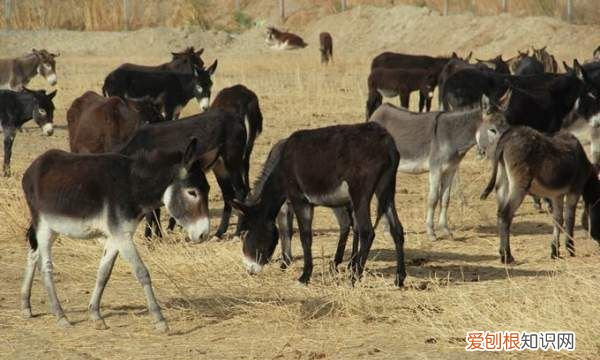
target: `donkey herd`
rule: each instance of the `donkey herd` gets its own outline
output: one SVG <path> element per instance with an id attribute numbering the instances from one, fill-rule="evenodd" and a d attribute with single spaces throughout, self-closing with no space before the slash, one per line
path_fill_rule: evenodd
<path id="1" fill-rule="evenodd" d="M 594 58 L 582 65 L 576 60 L 559 73 L 556 60 L 543 48 L 521 53 L 507 61 L 500 56 L 485 61 L 456 55 L 441 57 L 384 52 L 373 59 L 367 83 L 366 123 L 296 131 L 273 146 L 259 176 L 251 188 L 249 170 L 253 145 L 264 127 L 258 96 L 242 84 L 221 90 L 210 105 L 211 92 L 217 61 L 206 67 L 201 57 L 203 51 L 192 48 L 172 53 L 172 61 L 158 66 L 123 64 L 106 76 L 101 94 L 89 90 L 73 101 L 67 112 L 70 152 L 51 150 L 37 157 L 23 174 L 22 186 L 32 219 L 26 234 L 29 248 L 21 293 L 22 315 L 32 317 L 30 297 L 34 271 L 39 270 L 59 325 L 70 326 L 58 299 L 54 285 L 51 247 L 58 234 L 74 238 L 106 238 L 88 314 L 98 329 L 107 328 L 100 313 L 100 301 L 118 254 L 130 264 L 144 291 L 157 330 L 169 330 L 153 291 L 149 274 L 134 245 L 133 237 L 140 220 L 147 218 L 145 236 L 163 236 L 159 211 L 164 205 L 170 217 L 168 229 L 181 225 L 192 242 L 202 242 L 210 237 L 208 170 L 214 173 L 225 204 L 215 238 L 222 238 L 228 229 L 233 208 L 240 213 L 234 234 L 241 237 L 243 261 L 249 273 L 257 273 L 271 260 L 279 241 L 282 249 L 282 268 L 290 265 L 293 215 L 297 218 L 305 265 L 298 282 L 308 285 L 312 271 L 312 224 L 315 205 L 332 208 L 340 224 L 340 237 L 332 268 L 333 272 L 342 261 L 348 237 L 352 229 L 353 239 L 349 266 L 352 284 L 361 278 L 379 221 L 384 217 L 395 246 L 397 265 L 395 284 L 400 287 L 405 281 L 404 231 L 395 207 L 396 172 L 415 174 L 429 172 L 426 230 L 430 240 L 452 235 L 447 219 L 451 188 L 461 162 L 473 146 L 490 159 L 493 169 L 481 199 L 496 191 L 501 262 L 513 263 L 509 239 L 512 219 L 527 194 L 548 200 L 554 220 L 551 257 L 559 257 L 559 234 L 564 228 L 568 255 L 575 255 L 573 232 L 577 202 L 583 196 L 584 210 L 582 222 L 592 237 L 600 242 L 600 183 L 597 164 L 600 160 L 600 146 L 592 135 L 592 162 L 577 139 L 566 130 L 577 120 L 589 123 L 593 135 L 600 127 L 600 48 L 594 52 Z M 31 54 L 0 62 L 0 119 L 4 136 L 4 176 L 11 176 L 10 161 L 12 144 L 19 127 L 32 118 L 47 136 L 53 135 L 54 92 L 27 90 L 26 85 L 37 73 L 56 85 L 55 54 L 35 49 Z M 303 48 L 308 45 L 298 36 L 269 27 L 266 42 L 275 49 Z M 327 63 L 332 59 L 332 39 L 329 33 L 320 34 L 322 62 Z M 199 105 L 199 114 L 179 119 L 180 110 L 194 97 Z M 408 111 L 410 92 L 419 91 L 419 112 Z M 440 111 L 429 112 L 435 87 L 438 87 Z M 399 96 L 402 107 L 382 103 L 383 97 Z M 374 195 L 378 200 L 373 224 L 370 206 Z M 439 219 L 436 227 L 434 215 L 439 206 Z"/>

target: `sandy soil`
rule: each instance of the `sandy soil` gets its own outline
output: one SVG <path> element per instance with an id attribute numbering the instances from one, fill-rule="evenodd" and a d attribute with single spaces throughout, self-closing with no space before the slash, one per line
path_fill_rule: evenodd
<path id="1" fill-rule="evenodd" d="M 577 332 L 577 350 L 571 354 L 543 353 L 509 354 L 513 357 L 594 359 L 600 351 L 598 315 L 600 290 L 597 272 L 600 253 L 598 244 L 576 227 L 577 257 L 553 262 L 548 256 L 552 229 L 550 215 L 535 212 L 528 199 L 514 221 L 512 245 L 517 264 L 506 268 L 498 262 L 495 201 L 477 199 L 487 180 L 489 164 L 469 153 L 461 166 L 463 203 L 454 195 L 449 218 L 457 239 L 428 242 L 424 226 L 427 176 L 398 175 L 396 205 L 406 231 L 408 277 L 406 290 L 393 288 L 394 261 L 392 240 L 379 228 L 364 280 L 354 289 L 348 285 L 347 273 L 333 276 L 327 269 L 337 242 L 337 225 L 329 209 L 318 209 L 314 226 L 315 271 L 311 285 L 303 289 L 294 283 L 303 265 L 299 256 L 290 270 L 282 271 L 273 263 L 257 276 L 248 276 L 242 268 L 239 243 L 229 240 L 193 246 L 184 242 L 182 232 L 171 233 L 162 243 L 145 244 L 139 233 L 135 241 L 151 273 L 157 296 L 173 331 L 170 336 L 155 334 L 146 310 L 142 291 L 125 263 L 119 260 L 103 299 L 103 310 L 109 330 L 96 331 L 87 320 L 87 307 L 101 253 L 100 243 L 60 237 L 54 247 L 55 275 L 59 296 L 74 327 L 66 330 L 58 327 L 54 317 L 48 313 L 48 300 L 39 277 L 35 279 L 32 301 L 35 318 L 26 321 L 20 317 L 18 296 L 26 249 L 24 233 L 29 217 L 19 185 L 23 172 L 35 157 L 49 148 L 68 148 L 64 113 L 73 99 L 89 89 L 99 90 L 106 73 L 124 61 L 153 64 L 169 60 L 168 52 L 187 45 L 206 46 L 205 62 L 219 58 L 214 90 L 240 82 L 257 92 L 265 118 L 265 131 L 256 144 L 251 173 L 257 174 L 272 144 L 297 129 L 363 121 L 366 77 L 371 56 L 382 49 L 437 54 L 474 50 L 477 57 L 489 57 L 501 51 L 507 58 L 524 46 L 548 44 L 561 60 L 586 56 L 600 41 L 598 27 L 572 27 L 551 19 L 514 19 L 508 16 L 478 19 L 465 15 L 441 18 L 422 9 L 401 7 L 383 10 L 361 6 L 346 14 L 327 17 L 300 31 L 311 45 L 304 50 L 284 53 L 272 52 L 264 47 L 261 30 L 253 30 L 230 40 L 220 33 L 159 29 L 127 33 L 21 32 L 0 35 L 2 54 L 16 54 L 41 46 L 61 51 L 56 119 L 59 126 L 53 138 L 44 138 L 32 122 L 16 137 L 12 178 L 0 178 L 0 357 L 10 359 L 51 358 L 81 359 L 184 358 L 263 358 L 286 359 L 357 358 L 464 358 L 464 334 L 473 329 L 535 331 L 568 330 Z M 332 31 L 336 44 L 335 65 L 321 68 L 315 42 L 319 29 Z M 211 176 L 213 224 L 217 222 L 222 203 L 215 183 Z M 31 88 L 45 87 L 43 80 L 35 79 Z M 193 102 L 184 111 L 190 115 L 197 109 Z M 294 240 L 294 254 L 300 254 L 298 240 Z"/>

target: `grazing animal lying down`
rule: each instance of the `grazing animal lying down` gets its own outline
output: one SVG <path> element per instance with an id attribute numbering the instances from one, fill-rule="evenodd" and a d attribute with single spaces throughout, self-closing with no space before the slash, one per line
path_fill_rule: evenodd
<path id="1" fill-rule="evenodd" d="M 505 128 L 493 124 L 488 131 L 497 135 L 492 160 L 492 172 L 489 183 L 481 195 L 481 199 L 485 199 L 494 188 L 496 192 L 499 234 L 500 238 L 500 256 L 503 263 L 515 262 L 510 249 L 510 226 L 516 212 L 524 198 L 528 194 L 552 199 L 553 209 L 554 228 L 551 246 L 551 258 L 559 258 L 559 239 L 563 221 L 567 236 L 566 249 L 571 256 L 575 256 L 575 244 L 573 238 L 573 232 L 577 202 L 582 194 L 591 219 L 590 235 L 600 241 L 600 182 L 579 141 L 569 132 L 559 132 L 552 136 L 545 135 L 529 127 L 521 126 Z M 563 218 L 563 209 L 566 205 L 566 211 Z"/>
<path id="2" fill-rule="evenodd" d="M 267 27 L 267 35 L 265 41 L 272 49 L 277 50 L 292 50 L 296 49 L 305 48 L 307 45 L 301 37 L 295 34 L 281 31 L 274 27 Z"/>
<path id="3" fill-rule="evenodd" d="M 394 204 L 396 176 L 399 157 L 392 138 L 384 128 L 374 122 L 355 125 L 342 125 L 295 132 L 270 156 L 254 189 L 254 196 L 246 203 L 233 202 L 233 206 L 243 213 L 248 231 L 243 237 L 243 259 L 249 273 L 257 273 L 270 260 L 277 244 L 278 232 L 275 220 L 284 202 L 289 199 L 297 217 L 304 256 L 304 269 L 298 281 L 304 284 L 309 282 L 313 270 L 312 251 L 312 220 L 315 206 L 339 207 L 351 205 L 355 225 L 353 229 L 360 242 L 358 253 L 351 261 L 353 281 L 361 277 L 374 237 L 374 228 L 370 216 L 370 203 L 374 194 L 379 199 L 375 226 L 383 214 L 387 219 L 396 249 L 397 268 L 395 284 L 402 287 L 406 275 L 405 271 L 403 246 L 404 240 L 403 228 L 398 218 Z"/>
<path id="4" fill-rule="evenodd" d="M 147 299 L 149 312 L 153 317 L 158 331 L 167 331 L 168 327 L 155 297 L 148 271 L 138 254 L 132 238 L 140 221 L 145 213 L 164 203 L 170 214 L 181 223 L 192 239 L 199 238 L 208 232 L 208 211 L 207 202 L 208 184 L 201 168 L 196 165 L 197 142 L 194 138 L 188 145 L 185 152 L 168 153 L 155 151 L 132 157 L 113 154 L 89 155 L 72 154 L 58 150 L 51 150 L 38 157 L 25 172 L 22 182 L 23 188 L 32 219 L 27 234 L 30 246 L 21 293 L 22 312 L 25 317 L 31 317 L 30 293 L 36 267 L 40 269 L 44 285 L 49 295 L 51 310 L 63 327 L 70 324 L 59 302 L 54 284 L 51 251 L 54 238 L 60 234 L 79 239 L 106 237 L 104 250 L 98 271 L 97 282 L 90 301 L 89 314 L 97 328 L 107 328 L 99 312 L 100 300 L 116 259 L 119 254 L 131 265 L 133 272 L 143 288 Z"/>

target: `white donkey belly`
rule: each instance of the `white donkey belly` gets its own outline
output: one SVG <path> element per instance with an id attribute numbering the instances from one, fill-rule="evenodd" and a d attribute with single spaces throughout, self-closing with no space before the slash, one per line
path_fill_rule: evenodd
<path id="1" fill-rule="evenodd" d="M 310 203 L 316 205 L 327 206 L 331 206 L 335 207 L 344 205 L 350 202 L 350 196 L 349 192 L 348 185 L 344 180 L 339 187 L 330 192 L 321 194 L 305 194 L 305 196 Z"/>
<path id="2" fill-rule="evenodd" d="M 430 171 L 430 164 L 429 157 L 419 159 L 404 159 L 406 160 L 401 159 L 398 166 L 398 171 L 405 173 L 415 174 L 419 174 L 424 173 Z"/>
<path id="3" fill-rule="evenodd" d="M 384 89 L 382 89 L 378 88 L 377 90 L 382 96 L 387 98 L 394 97 L 398 95 L 398 92 L 394 90 Z"/>

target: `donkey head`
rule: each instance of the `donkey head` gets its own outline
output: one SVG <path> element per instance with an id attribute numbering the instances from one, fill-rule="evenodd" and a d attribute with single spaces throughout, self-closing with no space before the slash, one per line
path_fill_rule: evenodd
<path id="1" fill-rule="evenodd" d="M 570 71 L 582 82 L 581 90 L 574 106 L 577 115 L 587 120 L 591 126 L 595 128 L 600 127 L 600 84 L 596 84 L 589 76 L 587 72 L 579 63 L 575 58 L 573 67 Z"/>
<path id="2" fill-rule="evenodd" d="M 204 50 L 203 48 L 197 51 L 194 50 L 194 47 L 187 47 L 184 51 L 180 52 L 171 52 L 172 58 L 172 63 L 174 68 L 183 71 L 188 71 L 195 66 L 202 68 L 204 67 L 204 63 L 201 57 Z"/>
<path id="3" fill-rule="evenodd" d="M 198 141 L 194 137 L 187 147 L 181 159 L 181 161 L 173 181 L 167 188 L 163 194 L 162 201 L 170 215 L 183 227 L 188 234 L 189 238 L 194 242 L 200 242 L 207 239 L 210 231 L 208 204 L 209 185 L 206 179 L 203 169 L 203 164 L 198 159 Z"/>
<path id="4" fill-rule="evenodd" d="M 277 244 L 279 236 L 278 230 L 275 224 L 275 217 L 266 216 L 260 209 L 260 200 L 255 204 L 246 204 L 234 200 L 231 204 L 233 208 L 241 212 L 243 215 L 245 225 L 248 230 L 243 236 L 243 260 L 247 270 L 250 274 L 255 274 L 261 271 L 262 267 L 271 259 Z"/>
<path id="5" fill-rule="evenodd" d="M 508 108 L 512 94 L 512 90 L 510 86 L 506 93 L 497 102 L 483 94 L 481 100 L 482 122 L 476 133 L 476 141 L 480 152 L 487 153 L 489 150 L 491 145 L 496 141 L 500 134 L 506 130 L 509 126 L 506 120 L 504 113 Z"/>
<path id="6" fill-rule="evenodd" d="M 267 27 L 266 37 L 265 42 L 270 45 L 272 45 L 276 43 L 277 41 L 277 37 L 280 36 L 281 32 L 277 29 L 274 27 L 270 27 Z"/>
<path id="7" fill-rule="evenodd" d="M 211 77 L 214 73 L 217 67 L 218 62 L 216 59 L 213 64 L 206 69 L 203 69 L 196 66 L 195 65 L 193 69 L 194 73 L 194 95 L 198 101 L 200 107 L 200 111 L 203 112 L 209 108 L 210 102 L 211 91 L 213 83 Z"/>
<path id="8" fill-rule="evenodd" d="M 44 77 L 51 86 L 57 85 L 57 78 L 55 68 L 56 64 L 54 59 L 60 55 L 58 54 L 54 54 L 49 52 L 44 49 L 40 50 L 32 49 L 32 52 L 36 57 L 38 61 L 37 72 Z"/>
<path id="9" fill-rule="evenodd" d="M 594 50 L 593 55 L 594 60 L 600 60 L 600 46 L 599 46 Z"/>
<path id="10" fill-rule="evenodd" d="M 25 88 L 24 91 L 32 96 L 32 117 L 38 126 L 41 128 L 44 135 L 49 136 L 53 135 L 53 115 L 55 108 L 52 99 L 56 96 L 57 90 L 47 94 L 45 90 L 30 90 Z"/>

